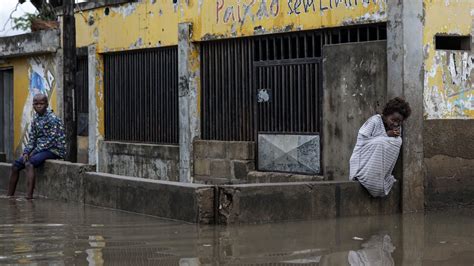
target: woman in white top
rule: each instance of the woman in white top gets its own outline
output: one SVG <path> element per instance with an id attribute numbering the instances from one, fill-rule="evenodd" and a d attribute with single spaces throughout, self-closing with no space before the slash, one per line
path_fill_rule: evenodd
<path id="1" fill-rule="evenodd" d="M 369 118 L 359 130 L 356 144 L 350 160 L 350 180 L 358 180 L 369 192 L 373 197 L 383 197 L 388 195 L 396 179 L 393 177 L 392 172 L 398 157 L 402 142 L 401 134 L 402 130 L 402 123 L 410 116 L 411 112 L 409 104 L 404 100 L 398 97 L 389 101 L 385 106 L 382 114 L 377 114 Z"/>

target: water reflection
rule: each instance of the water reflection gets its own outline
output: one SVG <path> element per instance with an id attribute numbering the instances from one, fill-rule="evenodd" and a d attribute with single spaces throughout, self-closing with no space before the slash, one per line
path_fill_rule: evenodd
<path id="1" fill-rule="evenodd" d="M 0 199 L 0 264 L 29 264 L 128 265 L 250 265 L 399 265 L 473 265 L 474 246 L 473 211 L 467 210 L 460 212 L 369 217 L 363 217 L 273 224 L 230 226 L 200 226 L 92 207 L 44 200 L 26 201 L 18 199 Z"/>
<path id="2" fill-rule="evenodd" d="M 396 249 L 392 242 L 391 238 L 388 234 L 381 233 L 371 236 L 369 240 L 365 242 L 361 245 L 361 249 L 341 252 L 337 252 L 324 255 L 319 259 L 314 262 L 319 262 L 319 265 L 323 266 L 338 265 L 346 265 L 357 266 L 361 265 L 370 266 L 390 266 L 395 264 L 391 254 Z"/>

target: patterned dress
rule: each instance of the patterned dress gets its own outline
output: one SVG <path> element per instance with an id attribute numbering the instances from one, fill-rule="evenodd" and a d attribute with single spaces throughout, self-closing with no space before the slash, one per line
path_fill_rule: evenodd
<path id="1" fill-rule="evenodd" d="M 64 127 L 62 122 L 52 111 L 48 110 L 44 115 L 39 115 L 35 113 L 33 120 L 31 124 L 30 129 L 28 136 L 28 142 L 24 150 L 24 154 L 38 153 L 46 150 L 51 152 L 55 154 L 61 158 L 65 157 L 66 150 L 65 145 L 65 132 Z"/>
<path id="2" fill-rule="evenodd" d="M 381 115 L 374 115 L 366 121 L 359 131 L 356 144 L 350 160 L 350 180 L 358 180 L 369 192 L 373 197 L 382 197 L 388 195 L 393 185 L 396 181 L 392 174 L 393 169 L 397 160 L 402 143 L 402 137 L 389 137 L 386 132 Z"/>

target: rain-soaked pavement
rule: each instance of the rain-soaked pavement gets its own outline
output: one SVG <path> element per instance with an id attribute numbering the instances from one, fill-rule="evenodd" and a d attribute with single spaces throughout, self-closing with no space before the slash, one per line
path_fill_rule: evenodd
<path id="1" fill-rule="evenodd" d="M 19 198 L 14 199 L 0 198 L 0 264 L 115 265 L 218 265 L 222 264 L 297 265 L 474 265 L 474 210 L 460 210 L 438 213 L 347 218 L 259 225 L 224 226 L 200 226 L 112 210 L 40 199 L 29 201 Z"/>

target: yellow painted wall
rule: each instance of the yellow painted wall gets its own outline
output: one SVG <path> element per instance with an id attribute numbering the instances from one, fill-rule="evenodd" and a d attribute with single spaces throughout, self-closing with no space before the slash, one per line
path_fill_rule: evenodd
<path id="1" fill-rule="evenodd" d="M 193 0 L 179 1 L 180 5 L 175 5 L 169 0 L 147 0 L 143 1 L 77 12 L 75 16 L 76 20 L 77 48 L 95 44 L 98 60 L 96 81 L 99 134 L 104 136 L 104 110 L 102 74 L 103 70 L 101 54 L 107 52 L 175 45 L 178 41 L 178 23 L 189 22 L 193 23 L 193 31 L 192 40 L 197 41 L 246 36 L 269 33 L 314 29 L 347 25 L 386 21 L 387 0 L 231 0 Z M 191 68 L 197 68 L 199 60 L 197 55 L 192 54 Z"/>
<path id="2" fill-rule="evenodd" d="M 305 30 L 375 22 L 386 22 L 386 0 L 348 0 L 344 1 L 336 0 L 208 0 L 190 0 L 189 5 L 183 4 L 180 22 L 193 22 L 193 41 L 221 38 L 248 36 L 259 34 Z"/>
<path id="3" fill-rule="evenodd" d="M 96 44 L 98 53 L 163 46 L 176 45 L 178 40 L 177 34 L 179 22 L 193 22 L 193 34 L 192 39 L 196 41 L 223 38 L 247 36 L 258 34 L 313 29 L 346 25 L 386 21 L 386 0 L 239 0 L 193 0 L 181 1 L 180 7 L 167 0 L 158 0 L 154 1 L 143 1 L 79 12 L 76 15 L 77 47 Z"/>
<path id="4" fill-rule="evenodd" d="M 21 144 L 27 140 L 25 139 L 33 113 L 32 104 L 32 93 L 38 92 L 37 88 L 33 87 L 31 82 L 33 73 L 37 73 L 42 80 L 45 90 L 42 92 L 46 92 L 50 98 L 50 107 L 55 110 L 57 106 L 56 81 L 57 74 L 53 56 L 35 56 L 33 57 L 23 57 L 8 59 L 4 63 L 0 65 L 0 68 L 13 68 L 13 82 L 14 130 L 14 148 L 17 157 L 21 152 L 22 146 Z"/>
<path id="5" fill-rule="evenodd" d="M 426 119 L 474 119 L 474 54 L 470 51 L 457 51 L 435 50 L 435 34 L 444 34 L 469 35 L 474 31 L 472 27 L 474 20 L 474 1 L 470 0 L 449 0 L 443 1 L 431 0 L 425 1 L 424 51 L 425 59 L 424 106 Z"/>
<path id="6" fill-rule="evenodd" d="M 146 0 L 148 1 L 137 2 L 95 9 L 76 13 L 76 26 L 77 46 L 80 47 L 95 44 L 97 48 L 97 53 L 164 46 L 177 45 L 178 6 L 167 0 L 158 0 L 154 1 Z"/>

